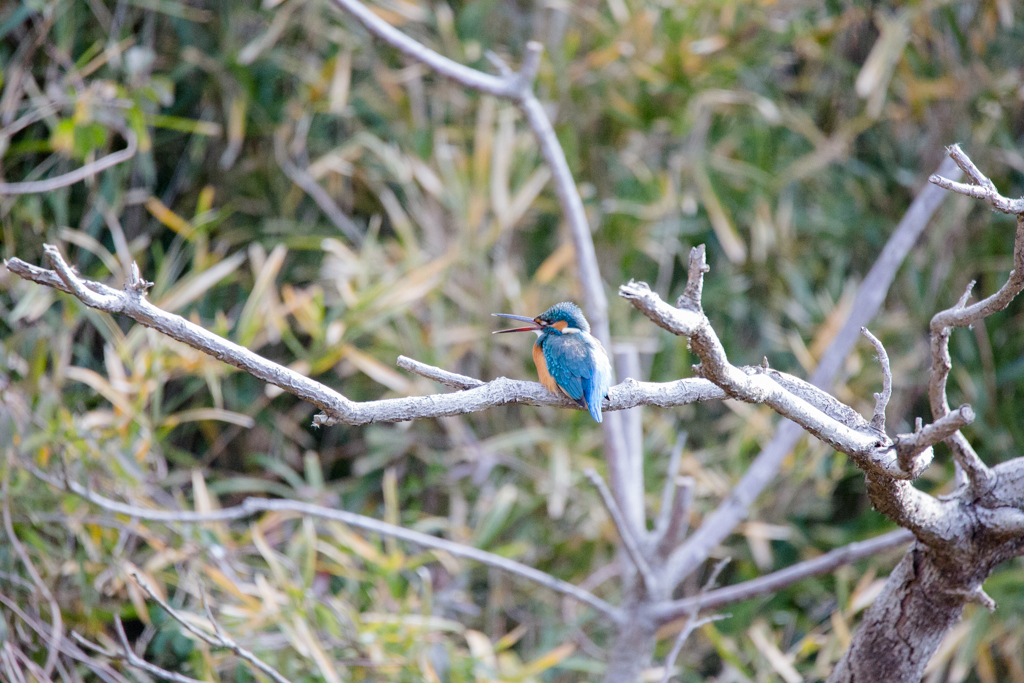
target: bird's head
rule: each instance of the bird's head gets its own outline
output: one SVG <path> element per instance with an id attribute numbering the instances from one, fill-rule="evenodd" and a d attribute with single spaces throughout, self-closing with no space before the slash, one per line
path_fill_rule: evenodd
<path id="1" fill-rule="evenodd" d="M 551 307 L 543 313 L 533 318 L 508 314 L 492 314 L 498 317 L 502 317 L 529 323 L 530 326 L 497 331 L 496 333 L 531 331 L 537 332 L 539 335 L 547 333 L 556 334 L 585 332 L 589 333 L 590 327 L 580 308 L 572 302 L 561 302 Z"/>

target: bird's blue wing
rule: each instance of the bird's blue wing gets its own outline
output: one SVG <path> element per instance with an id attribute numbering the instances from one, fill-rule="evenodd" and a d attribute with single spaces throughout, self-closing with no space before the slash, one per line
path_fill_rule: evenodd
<path id="1" fill-rule="evenodd" d="M 542 348 L 548 370 L 560 388 L 572 399 L 582 403 L 585 399 L 583 380 L 589 379 L 592 373 L 590 366 L 590 354 L 586 343 L 575 335 L 552 335 L 544 340 Z"/>
<path id="2" fill-rule="evenodd" d="M 594 420 L 602 423 L 601 408 L 602 400 L 607 393 L 611 374 L 607 357 L 596 341 L 581 334 L 564 334 L 547 338 L 542 347 L 549 372 L 559 386 L 569 397 L 587 407 Z"/>
<path id="3" fill-rule="evenodd" d="M 611 368 L 604 350 L 595 339 L 593 353 L 592 374 L 590 378 L 583 380 L 585 399 L 589 411 L 595 421 L 602 422 L 601 408 L 603 399 L 607 396 L 611 379 Z"/>

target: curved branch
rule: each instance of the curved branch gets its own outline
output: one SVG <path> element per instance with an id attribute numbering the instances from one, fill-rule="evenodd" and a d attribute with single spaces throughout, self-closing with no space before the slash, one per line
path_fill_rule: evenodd
<path id="1" fill-rule="evenodd" d="M 861 327 L 861 333 L 874 347 L 878 355 L 883 377 L 883 392 L 873 394 L 876 401 L 871 426 L 881 433 L 885 433 L 885 422 L 886 418 L 885 411 L 892 394 L 892 375 L 889 358 L 882 342 L 865 327 Z"/>
<path id="2" fill-rule="evenodd" d="M 515 95 L 518 84 L 515 79 L 496 77 L 458 63 L 432 50 L 393 27 L 358 0 L 333 0 L 336 5 L 351 15 L 369 31 L 378 38 L 412 58 L 428 66 L 443 76 L 451 79 L 464 86 L 502 98 L 509 98 Z"/>
<path id="3" fill-rule="evenodd" d="M 251 374 L 317 406 L 325 413 L 314 418 L 314 424 L 324 426 L 335 424 L 358 425 L 465 414 L 511 403 L 540 406 L 553 406 L 577 410 L 581 407 L 561 395 L 550 392 L 538 383 L 500 378 L 485 383 L 401 357 L 401 367 L 464 390 L 452 393 L 355 402 L 329 387 L 208 331 L 182 317 L 157 308 L 145 298 L 144 286 L 132 280 L 121 291 L 96 282 L 80 279 L 64 261 L 55 247 L 47 245 L 46 253 L 59 272 L 38 268 L 16 258 L 5 263 L 9 270 L 25 279 L 72 294 L 88 306 L 112 313 L 121 313 L 142 324 Z M 725 392 L 704 379 L 687 379 L 666 383 L 639 382 L 629 379 L 610 389 L 604 410 L 615 411 L 645 405 L 668 407 L 724 398 Z"/>
<path id="4" fill-rule="evenodd" d="M 49 192 L 74 184 L 107 169 L 131 159 L 136 153 L 138 149 L 138 142 L 136 134 L 129 129 L 123 133 L 128 141 L 125 149 L 112 153 L 65 174 L 44 180 L 8 183 L 0 181 L 0 196 L 8 195 L 31 194 Z"/>
<path id="5" fill-rule="evenodd" d="M 462 557 L 523 577 L 539 585 L 574 598 L 618 621 L 621 613 L 619 609 L 585 590 L 541 571 L 507 558 L 472 547 L 412 530 L 351 512 L 287 499 L 246 498 L 240 505 L 208 512 L 157 510 L 121 503 L 95 493 L 84 486 L 68 478 L 60 480 L 40 470 L 30 463 L 25 466 L 42 480 L 58 488 L 71 491 L 92 503 L 110 512 L 126 515 L 134 518 L 167 523 L 227 522 L 246 518 L 260 512 L 288 512 L 340 522 L 353 527 L 399 539 L 427 548 L 443 550 L 455 556 Z"/>
<path id="6" fill-rule="evenodd" d="M 1018 214 L 1013 253 L 1014 267 L 1005 283 L 996 293 L 968 307 L 967 301 L 975 283 L 971 282 L 958 302 L 952 307 L 934 315 L 930 323 L 932 360 L 929 384 L 929 398 L 933 419 L 938 420 L 950 412 L 946 388 L 951 365 L 951 358 L 948 346 L 952 327 L 967 327 L 1005 308 L 1024 288 L 1024 198 L 1012 200 L 1000 195 L 991 180 L 982 174 L 957 144 L 947 149 L 949 155 L 975 184 L 958 183 L 936 175 L 929 177 L 930 182 L 951 191 L 984 200 L 997 211 Z M 973 495 L 983 494 L 995 485 L 994 476 L 967 440 L 957 431 L 946 439 L 956 461 L 967 476 Z"/>
<path id="7" fill-rule="evenodd" d="M 692 597 L 663 603 L 652 609 L 652 616 L 661 624 L 689 615 L 692 610 L 710 609 L 777 591 L 808 578 L 830 572 L 839 567 L 915 540 L 913 533 L 903 528 L 866 541 L 855 542 L 828 552 L 818 557 L 754 579 Z"/>
<path id="8" fill-rule="evenodd" d="M 944 199 L 945 193 L 933 185 L 926 185 L 917 195 L 898 224 L 859 287 L 848 317 L 824 353 L 809 380 L 810 384 L 821 389 L 829 388 L 859 336 L 859 332 L 879 311 L 898 269 Z M 666 565 L 676 584 L 699 567 L 715 547 L 724 541 L 747 515 L 756 498 L 774 479 L 786 456 L 790 453 L 804 433 L 796 423 L 783 419 L 770 441 L 754 459 L 732 491 L 704 520 L 683 545 L 675 549 Z M 959 178 L 959 170 L 951 159 L 945 159 L 936 173 Z"/>
<path id="9" fill-rule="evenodd" d="M 849 454 L 864 469 L 903 479 L 908 476 L 900 470 L 888 439 L 828 413 L 826 404 L 813 404 L 819 399 L 815 393 L 797 394 L 792 380 L 779 373 L 752 368 L 741 369 L 730 363 L 717 336 L 703 312 L 690 308 L 675 308 L 666 303 L 644 283 L 631 282 L 620 287 L 620 294 L 655 323 L 667 330 L 690 340 L 691 347 L 702 362 L 694 369 L 726 392 L 730 397 L 747 402 L 765 404 L 839 451 Z M 705 264 L 691 262 L 691 269 Z M 808 384 L 802 383 L 808 392 L 814 389 Z M 780 385 L 778 379 L 783 379 L 789 386 Z"/>

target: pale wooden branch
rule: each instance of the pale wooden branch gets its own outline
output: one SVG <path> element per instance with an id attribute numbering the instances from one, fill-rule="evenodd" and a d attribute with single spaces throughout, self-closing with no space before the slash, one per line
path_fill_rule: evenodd
<path id="1" fill-rule="evenodd" d="M 875 430 L 854 411 L 827 394 L 797 378 L 765 368 L 738 368 L 728 361 L 724 349 L 706 317 L 693 303 L 685 308 L 675 308 L 666 303 L 644 283 L 631 282 L 620 287 L 620 294 L 658 325 L 689 340 L 691 349 L 701 361 L 693 370 L 720 387 L 731 397 L 747 402 L 765 404 L 837 450 L 848 454 L 867 476 L 869 493 L 878 509 L 928 542 L 941 543 L 960 531 L 963 525 L 955 518 L 956 510 L 911 486 L 907 480 L 920 473 L 917 469 L 908 473 L 902 469 L 897 458 L 895 445 L 886 435 Z M 667 559 L 666 568 L 669 583 L 676 582 L 694 570 L 706 555 L 695 551 L 699 546 L 687 542 Z M 703 253 L 693 249 L 690 268 L 705 271 Z M 737 487 L 732 495 L 749 506 L 748 492 Z M 702 545 L 720 532 L 705 532 L 702 536 Z M 738 510 L 741 505 L 729 505 Z"/>
<path id="2" fill-rule="evenodd" d="M 593 468 L 588 468 L 584 473 L 599 492 L 603 502 L 615 525 L 626 553 L 642 578 L 648 595 L 656 597 L 659 593 L 659 583 L 656 575 L 652 570 L 639 541 L 604 480 Z"/>
<path id="3" fill-rule="evenodd" d="M 823 354 L 809 380 L 810 384 L 820 389 L 828 389 L 859 338 L 859 329 L 870 322 L 880 309 L 897 272 L 945 197 L 945 192 L 933 185 L 926 184 L 914 199 L 892 233 L 858 288 L 848 317 Z M 680 547 L 673 550 L 668 564 L 677 583 L 698 568 L 714 549 L 727 538 L 748 513 L 749 508 L 760 494 L 774 479 L 786 456 L 791 452 L 805 432 L 794 422 L 783 420 L 768 443 L 755 458 L 732 490 Z M 960 169 L 947 157 L 936 171 L 939 175 L 960 178 Z"/>
<path id="4" fill-rule="evenodd" d="M 279 130 L 274 136 L 274 152 L 276 161 L 287 177 L 313 199 L 318 206 L 334 225 L 356 245 L 362 244 L 363 236 L 359 228 L 348 215 L 343 212 L 337 205 L 326 190 L 318 184 L 314 178 L 306 171 L 295 164 L 289 155 L 285 142 L 283 130 Z"/>
<path id="5" fill-rule="evenodd" d="M 65 262 L 56 248 L 48 245 L 45 252 L 58 272 L 38 268 L 15 258 L 6 263 L 7 269 L 23 278 L 72 294 L 88 306 L 112 313 L 123 314 L 144 325 L 232 365 L 315 405 L 325 413 L 314 418 L 314 425 L 329 425 L 339 423 L 355 425 L 384 422 L 394 422 L 469 413 L 511 403 L 541 406 L 554 406 L 578 410 L 582 408 L 563 396 L 550 392 L 538 383 L 500 378 L 485 383 L 407 359 L 399 362 L 403 368 L 465 390 L 452 393 L 357 402 L 352 401 L 335 390 L 210 332 L 180 316 L 159 309 L 145 298 L 145 285 L 134 266 L 125 290 L 117 290 L 102 284 L 80 279 Z M 688 379 L 667 383 L 647 383 L 628 379 L 611 389 L 603 410 L 616 411 L 642 405 L 668 407 L 723 398 L 725 393 L 706 380 Z"/>
<path id="6" fill-rule="evenodd" d="M 98 494 L 69 478 L 58 479 L 40 470 L 30 463 L 22 463 L 37 477 L 59 488 L 71 491 L 105 510 L 135 518 L 167 523 L 195 523 L 213 521 L 223 522 L 247 518 L 259 512 L 287 512 L 341 522 L 353 527 L 399 539 L 427 548 L 443 550 L 455 556 L 462 557 L 520 576 L 551 590 L 568 595 L 592 607 L 617 621 L 620 617 L 620 610 L 594 595 L 569 583 L 521 563 L 472 547 L 394 525 L 355 513 L 287 499 L 246 498 L 240 505 L 207 513 L 150 509 L 118 502 Z"/>
<path id="7" fill-rule="evenodd" d="M 393 27 L 358 0 L 333 0 L 335 4 L 353 17 L 375 36 L 413 59 L 426 65 L 441 75 L 469 88 L 501 98 L 515 98 L 522 87 L 515 78 L 496 77 L 458 63 L 432 50 Z"/>
<path id="8" fill-rule="evenodd" d="M 10 508 L 10 490 L 9 482 L 13 461 L 12 449 L 7 449 L 7 461 L 2 478 L 2 514 L 4 527 L 11 545 L 27 571 L 35 590 L 48 602 L 51 612 L 51 629 L 48 641 L 48 652 L 43 671 L 45 679 L 49 679 L 54 672 L 64 636 L 64 626 L 60 606 L 50 589 L 42 578 L 14 530 Z"/>
<path id="9" fill-rule="evenodd" d="M 115 627 L 120 645 L 120 650 L 109 650 L 85 638 L 76 632 L 72 632 L 72 637 L 81 645 L 90 649 L 107 658 L 123 662 L 127 666 L 143 671 L 159 679 L 169 681 L 173 683 L 204 683 L 204 682 L 179 673 L 166 670 L 147 661 L 135 653 L 129 642 L 119 615 L 114 613 Z"/>
<path id="10" fill-rule="evenodd" d="M 948 155 L 973 182 L 974 184 L 956 182 L 936 174 L 929 177 L 929 182 L 947 190 L 975 198 L 982 199 L 991 205 L 994 210 L 1009 214 L 1024 214 L 1024 198 L 1010 199 L 1003 196 L 998 192 L 993 182 L 981 172 L 963 151 L 957 143 L 947 148 Z"/>
<path id="11" fill-rule="evenodd" d="M 669 306 L 645 284 L 632 282 L 620 287 L 620 295 L 664 329 L 689 339 L 691 348 L 701 360 L 695 371 L 721 388 L 732 398 L 752 403 L 764 404 L 797 423 L 807 431 L 839 451 L 849 454 L 863 469 L 902 479 L 908 477 L 899 468 L 889 440 L 884 436 L 830 413 L 830 404 L 839 404 L 835 400 L 794 377 L 758 368 L 739 368 L 728 361 L 724 349 L 703 312 Z"/>
<path id="12" fill-rule="evenodd" d="M 975 184 L 971 185 L 955 182 L 934 174 L 929 181 L 948 190 L 984 200 L 997 211 L 1017 214 L 1017 223 L 1013 251 L 1014 267 L 1005 283 L 996 293 L 972 305 L 966 305 L 975 282 L 969 285 L 961 299 L 952 307 L 933 316 L 930 326 L 932 363 L 929 385 L 929 398 L 933 417 L 936 421 L 950 412 L 946 388 L 949 373 L 952 366 L 948 345 L 952 327 L 967 327 L 1005 308 L 1024 288 L 1024 198 L 1012 200 L 1000 195 L 991 180 L 982 174 L 957 144 L 947 149 L 949 155 Z M 995 484 L 991 472 L 961 433 L 957 432 L 945 439 L 957 462 L 967 476 L 972 492 L 976 494 L 983 493 Z"/>
<path id="13" fill-rule="evenodd" d="M 861 333 L 874 347 L 878 356 L 882 371 L 883 383 L 883 392 L 873 394 L 876 401 L 871 425 L 874 429 L 885 434 L 885 411 L 892 394 L 892 374 L 888 356 L 882 343 L 865 327 L 861 327 Z"/>
<path id="14" fill-rule="evenodd" d="M 901 468 L 909 474 L 920 473 L 931 461 L 930 451 L 934 445 L 945 440 L 960 429 L 972 423 L 975 418 L 975 412 L 966 404 L 938 419 L 933 423 L 922 427 L 910 434 L 899 435 L 896 439 L 897 458 Z M 926 457 L 920 458 L 926 451 L 930 452 Z"/>
<path id="15" fill-rule="evenodd" d="M 776 592 L 805 579 L 834 571 L 836 568 L 908 543 L 914 540 L 912 531 L 900 529 L 866 541 L 855 542 L 828 552 L 816 558 L 801 562 L 781 570 L 748 581 L 714 590 L 695 596 L 658 604 L 652 608 L 652 614 L 659 623 L 666 623 L 687 615 L 692 610 L 714 609 L 729 604 Z"/>
<path id="16" fill-rule="evenodd" d="M 666 658 L 663 676 L 660 683 L 668 683 L 671 679 L 677 658 L 685 642 L 694 630 L 706 624 L 726 618 L 729 615 L 717 614 L 698 619 L 699 606 L 695 606 L 688 611 L 686 624 L 677 636 L 672 648 Z M 699 593 L 698 597 L 704 596 L 715 584 L 719 575 L 730 559 L 726 558 L 717 563 Z"/>
<path id="17" fill-rule="evenodd" d="M 688 436 L 687 432 L 682 432 L 677 435 L 676 442 L 671 452 L 663 487 L 658 517 L 656 518 L 653 531 L 653 537 L 656 543 L 662 543 L 668 534 L 668 530 L 672 523 L 685 515 L 687 510 L 677 509 L 677 501 L 686 498 L 686 493 L 679 491 L 679 476 L 678 472 L 683 450 Z M 685 508 L 689 508 L 688 501 L 685 501 Z"/>
<path id="18" fill-rule="evenodd" d="M 239 644 L 220 627 L 211 617 L 210 621 L 215 630 L 215 634 L 211 634 L 197 627 L 181 615 L 165 601 L 150 587 L 139 573 L 133 571 L 129 574 L 148 596 L 161 607 L 164 611 L 184 628 L 201 640 L 212 646 L 228 649 L 251 666 L 267 675 L 276 683 L 291 683 L 275 669 L 258 658 L 250 651 Z M 130 651 L 125 638 L 122 643 L 126 650 Z M 116 622 L 120 631 L 121 627 L 119 617 Z"/>
<path id="19" fill-rule="evenodd" d="M 138 149 L 137 135 L 132 130 L 127 130 L 123 133 L 127 141 L 127 145 L 125 149 L 110 154 L 63 175 L 43 180 L 10 183 L 0 182 L 0 196 L 8 195 L 31 194 L 50 192 L 77 183 L 134 157 Z"/>

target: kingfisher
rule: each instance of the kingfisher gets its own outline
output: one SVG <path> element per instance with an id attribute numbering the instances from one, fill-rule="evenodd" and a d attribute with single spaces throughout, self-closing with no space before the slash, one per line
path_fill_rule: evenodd
<path id="1" fill-rule="evenodd" d="M 533 355 L 541 384 L 554 393 L 560 391 L 581 406 L 587 409 L 595 421 L 602 422 L 602 399 L 607 397 L 611 379 L 611 369 L 607 354 L 599 341 L 590 334 L 590 326 L 579 307 L 571 302 L 560 302 L 534 318 L 495 312 L 494 316 L 526 322 L 529 326 L 497 331 L 493 334 L 514 332 L 533 331 L 538 337 L 533 347 Z"/>

